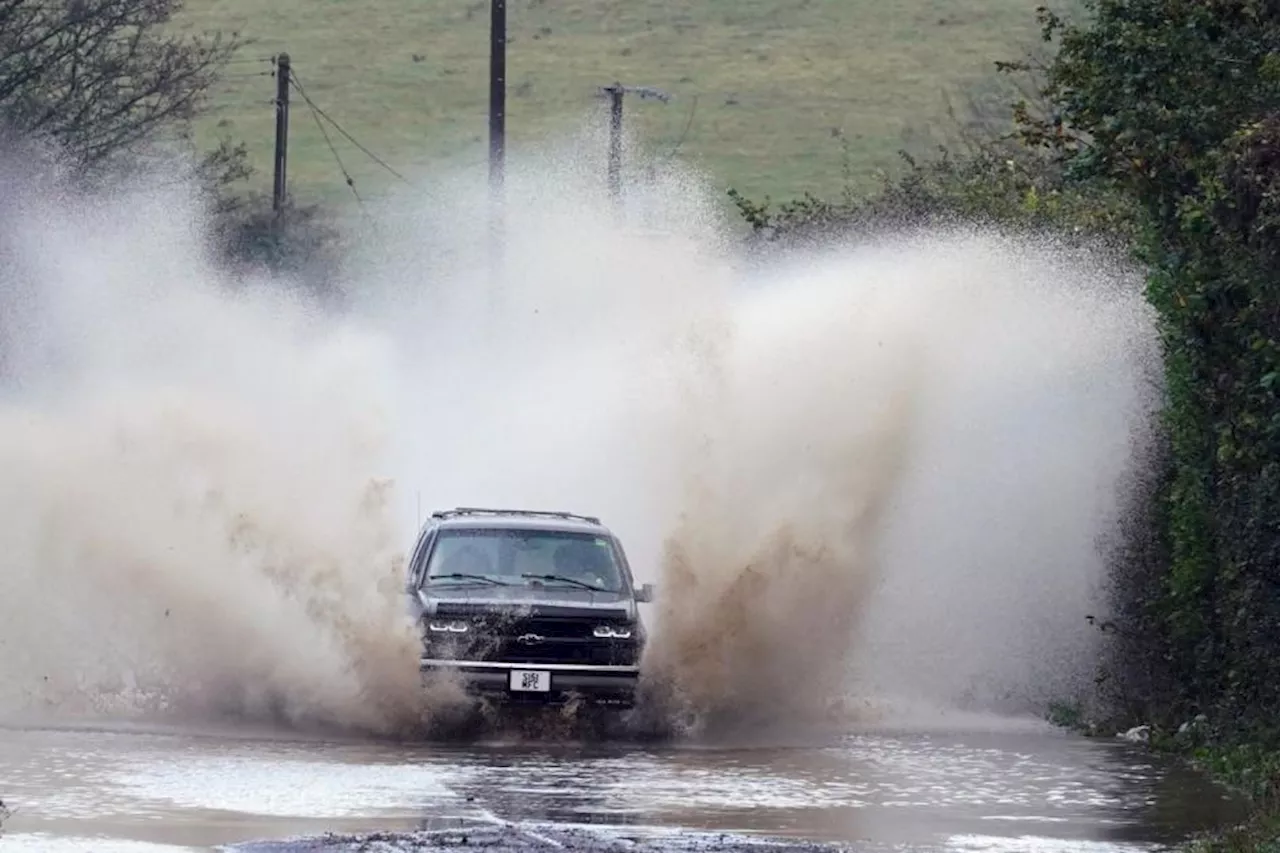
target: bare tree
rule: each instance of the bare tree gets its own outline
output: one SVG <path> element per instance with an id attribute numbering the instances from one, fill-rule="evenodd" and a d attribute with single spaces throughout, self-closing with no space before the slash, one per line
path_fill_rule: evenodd
<path id="1" fill-rule="evenodd" d="M 188 37 L 163 31 L 181 4 L 181 0 L 0 0 L 0 116 L 20 131 L 52 140 L 82 168 L 93 169 L 104 165 L 167 130 L 183 131 L 204 106 L 208 93 L 241 43 L 237 36 Z"/>

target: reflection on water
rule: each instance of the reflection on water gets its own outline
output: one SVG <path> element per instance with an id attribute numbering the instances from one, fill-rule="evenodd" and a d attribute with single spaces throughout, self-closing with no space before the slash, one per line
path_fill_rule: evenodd
<path id="1" fill-rule="evenodd" d="M 1242 806 L 1196 773 L 1157 761 L 1132 746 L 1041 734 L 852 735 L 820 748 L 647 751 L 573 750 L 510 747 L 497 752 L 457 754 L 458 786 L 509 819 L 584 824 L 660 823 L 715 830 L 748 831 L 841 841 L 870 840 L 925 844 L 960 835 L 1017 837 L 1031 835 L 1125 846 L 1172 842 L 1240 815 Z"/>
<path id="2" fill-rule="evenodd" d="M 288 835 L 444 826 L 461 820 L 589 827 L 671 827 L 748 832 L 921 850 L 1061 849 L 1061 842 L 1073 842 L 1071 849 L 1135 849 L 1172 842 L 1240 815 L 1241 806 L 1195 773 L 1157 761 L 1131 745 L 1082 741 L 1053 732 L 1025 731 L 952 734 L 852 734 L 815 745 L 749 748 L 509 745 L 434 747 L 100 731 L 0 731 L 0 795 L 18 809 L 5 842 L 15 849 L 47 849 L 36 839 L 72 835 L 194 848 Z"/>

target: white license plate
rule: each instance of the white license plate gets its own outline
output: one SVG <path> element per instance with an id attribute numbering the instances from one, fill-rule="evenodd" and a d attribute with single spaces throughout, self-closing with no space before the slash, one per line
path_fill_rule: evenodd
<path id="1" fill-rule="evenodd" d="M 551 673 L 547 671 L 519 670 L 512 670 L 509 675 L 509 687 L 512 692 L 549 692 L 551 685 Z"/>

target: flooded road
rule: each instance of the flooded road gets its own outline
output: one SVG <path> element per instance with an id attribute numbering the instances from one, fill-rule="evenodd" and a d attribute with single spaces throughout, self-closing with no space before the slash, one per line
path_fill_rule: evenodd
<path id="1" fill-rule="evenodd" d="M 1239 814 L 1239 806 L 1194 773 L 1160 763 L 1126 743 L 1087 742 L 1029 723 L 1001 731 L 895 733 L 862 731 L 806 743 L 766 746 L 536 744 L 494 741 L 464 746 L 382 744 L 234 732 L 101 728 L 0 728 L 0 795 L 14 811 L 0 845 L 4 851 L 150 851 L 211 849 L 261 840 L 340 833 L 521 827 L 533 848 L 562 845 L 553 833 L 577 827 L 593 838 L 615 839 L 675 828 L 760 835 L 838 844 L 858 851 L 1113 851 L 1154 849 Z"/>

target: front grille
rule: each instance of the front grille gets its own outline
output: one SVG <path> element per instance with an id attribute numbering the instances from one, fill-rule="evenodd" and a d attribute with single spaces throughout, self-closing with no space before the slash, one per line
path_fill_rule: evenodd
<path id="1" fill-rule="evenodd" d="M 532 634 L 555 640 L 578 640 L 593 639 L 593 631 L 598 623 L 594 621 L 549 617 L 540 617 L 529 616 L 500 621 L 493 624 L 493 631 L 507 636 L 516 637 L 528 634 Z"/>
<path id="2" fill-rule="evenodd" d="M 607 665 L 631 665 L 636 660 L 636 642 L 634 637 L 626 640 L 593 637 L 593 632 L 599 621 L 539 616 L 518 616 L 496 619 L 492 618 L 476 624 L 465 638 L 434 638 L 429 652 L 434 656 L 468 659 L 522 663 L 557 663 Z"/>
<path id="3" fill-rule="evenodd" d="M 629 664 L 634 662 L 634 644 L 628 641 L 596 639 L 573 641 L 553 641 L 547 640 L 534 644 L 522 644 L 514 638 L 505 638 L 490 655 L 487 659 L 524 663 L 563 663 L 609 665 Z"/>
<path id="4" fill-rule="evenodd" d="M 495 626 L 499 639 L 491 659 L 525 663 L 565 663 L 611 665 L 631 663 L 634 655 L 632 642 L 593 637 L 593 632 L 599 621 L 526 615 Z"/>

